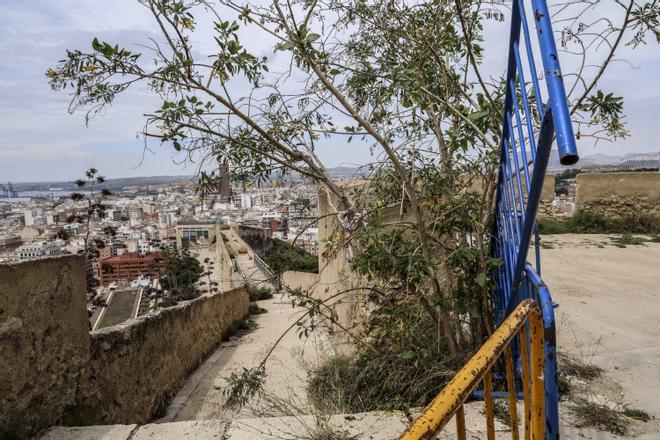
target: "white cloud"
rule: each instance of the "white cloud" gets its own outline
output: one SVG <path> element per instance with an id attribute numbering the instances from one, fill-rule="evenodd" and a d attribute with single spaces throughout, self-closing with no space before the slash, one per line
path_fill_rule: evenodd
<path id="1" fill-rule="evenodd" d="M 159 150 L 156 156 L 148 154 L 142 167 L 135 169 L 142 156 L 142 143 L 134 138 L 144 121 L 143 114 L 154 109 L 159 102 L 145 90 L 136 89 L 122 95 L 103 117 L 94 120 L 86 128 L 83 114 L 67 115 L 68 96 L 50 91 L 43 72 L 64 56 L 66 48 L 86 48 L 94 36 L 131 47 L 136 43 L 147 42 L 149 37 L 159 38 L 157 27 L 147 10 L 135 0 L 94 1 L 90 0 L 4 0 L 0 19 L 0 116 L 0 179 L 28 180 L 66 178 L 93 164 L 113 176 L 193 172 L 194 165 L 184 169 L 175 165 L 170 151 Z M 633 51 L 624 46 L 617 57 L 630 60 L 638 69 L 622 62 L 613 65 L 599 85 L 625 96 L 629 123 L 633 137 L 613 145 L 599 144 L 598 151 L 607 153 L 657 150 L 656 106 L 660 90 L 654 86 L 660 71 L 660 60 L 657 56 L 657 43 L 652 42 Z M 484 64 L 484 72 L 497 77 L 504 72 L 508 23 L 488 23 L 485 44 L 488 55 Z M 342 140 L 331 139 L 320 142 L 319 155 L 328 159 L 329 165 L 365 162 L 371 159 L 367 145 L 344 144 Z M 288 62 L 283 56 L 272 54 L 273 37 L 261 31 L 241 29 L 242 41 L 249 50 L 271 58 L 274 69 L 285 68 Z M 201 17 L 193 42 L 195 50 L 203 54 L 211 54 L 214 43 L 211 37 L 212 19 Z M 228 14 L 224 19 L 233 19 L 236 14 Z M 588 153 L 593 152 L 590 146 L 583 146 Z"/>

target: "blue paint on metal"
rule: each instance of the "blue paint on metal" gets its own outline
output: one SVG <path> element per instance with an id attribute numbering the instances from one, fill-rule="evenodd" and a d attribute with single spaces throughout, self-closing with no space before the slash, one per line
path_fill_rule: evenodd
<path id="1" fill-rule="evenodd" d="M 498 325 L 525 298 L 535 299 L 541 305 L 545 335 L 546 439 L 559 439 L 556 346 L 554 307 L 548 289 L 540 278 L 540 255 L 538 231 L 536 220 L 546 170 L 554 138 L 556 140 L 561 164 L 574 164 L 579 159 L 548 8 L 545 0 L 513 0 L 512 11 L 501 145 L 493 236 L 492 255 L 504 263 L 495 270 L 496 285 L 492 298 Z M 533 21 L 536 30 L 538 47 L 543 66 L 543 75 L 539 77 L 534 57 L 529 21 Z M 527 262 L 532 236 L 534 240 L 536 268 Z M 519 345 L 512 344 L 512 352 L 520 369 Z M 545 82 L 548 99 L 544 104 L 541 82 Z M 532 6 L 532 14 L 527 14 L 525 3 Z M 522 52 L 519 44 L 525 44 Z"/>

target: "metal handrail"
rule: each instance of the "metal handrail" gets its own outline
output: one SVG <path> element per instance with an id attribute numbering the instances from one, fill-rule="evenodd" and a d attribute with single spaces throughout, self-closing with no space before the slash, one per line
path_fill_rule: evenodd
<path id="1" fill-rule="evenodd" d="M 511 348 L 511 344 L 516 341 L 520 344 L 521 350 L 523 394 L 524 398 L 523 431 L 526 439 L 539 440 L 544 438 L 545 425 L 544 416 L 545 395 L 544 388 L 544 333 L 541 312 L 535 300 L 526 299 L 519 304 L 464 366 L 443 389 L 399 438 L 399 440 L 410 440 L 431 439 L 445 427 L 452 417 L 456 416 L 456 423 L 458 439 L 466 439 L 466 430 L 463 404 L 483 382 L 486 411 L 485 410 L 488 440 L 495 438 L 494 419 L 493 390 L 491 370 L 498 359 L 504 354 L 506 371 L 510 424 L 513 438 L 519 438 L 519 425 L 516 406 L 514 364 Z"/>

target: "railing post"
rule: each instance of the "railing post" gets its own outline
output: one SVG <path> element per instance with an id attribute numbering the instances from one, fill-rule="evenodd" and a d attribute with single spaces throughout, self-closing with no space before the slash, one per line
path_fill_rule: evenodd
<path id="1" fill-rule="evenodd" d="M 554 116 L 557 142 L 561 165 L 573 165 L 579 160 L 574 133 L 571 122 L 571 116 L 568 107 L 565 89 L 551 23 L 551 17 L 546 0 L 532 0 L 534 11 L 534 16 L 542 58 L 547 86 L 549 93 L 549 106 L 552 110 Z"/>

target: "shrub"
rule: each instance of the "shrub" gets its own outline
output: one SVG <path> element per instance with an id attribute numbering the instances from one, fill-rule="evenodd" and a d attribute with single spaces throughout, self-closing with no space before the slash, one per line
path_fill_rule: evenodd
<path id="1" fill-rule="evenodd" d="M 547 218 L 538 218 L 539 233 L 544 234 L 587 233 L 596 233 L 607 234 L 612 233 L 629 234 L 633 233 L 640 234 L 656 234 L 660 233 L 660 216 L 654 214 L 641 212 L 627 213 L 623 215 L 615 217 L 607 216 L 600 212 L 587 209 L 581 209 L 576 211 L 574 215 L 563 219 Z"/>
<path id="2" fill-rule="evenodd" d="M 248 314 L 252 315 L 259 314 L 263 314 L 269 312 L 265 309 L 260 307 L 255 303 L 251 303 L 249 306 L 248 310 Z"/>
<path id="3" fill-rule="evenodd" d="M 449 366 L 449 356 L 430 356 L 426 359 L 410 352 L 392 353 L 372 353 L 365 350 L 354 357 L 335 356 L 330 358 L 310 375 L 307 390 L 310 401 L 319 412 L 332 414 L 343 413 L 355 413 L 379 410 L 407 410 L 412 407 L 424 406 L 430 402 L 451 378 L 455 370 Z"/>
<path id="4" fill-rule="evenodd" d="M 258 286 L 251 283 L 248 287 L 249 296 L 250 302 L 260 301 L 273 298 L 272 288 L 265 286 Z"/>
<path id="5" fill-rule="evenodd" d="M 303 249 L 293 246 L 287 242 L 278 239 L 274 239 L 272 248 L 266 251 L 264 256 L 264 260 L 269 267 L 276 273 L 280 274 L 289 270 L 316 273 L 318 273 L 318 257 L 309 253 Z"/>

